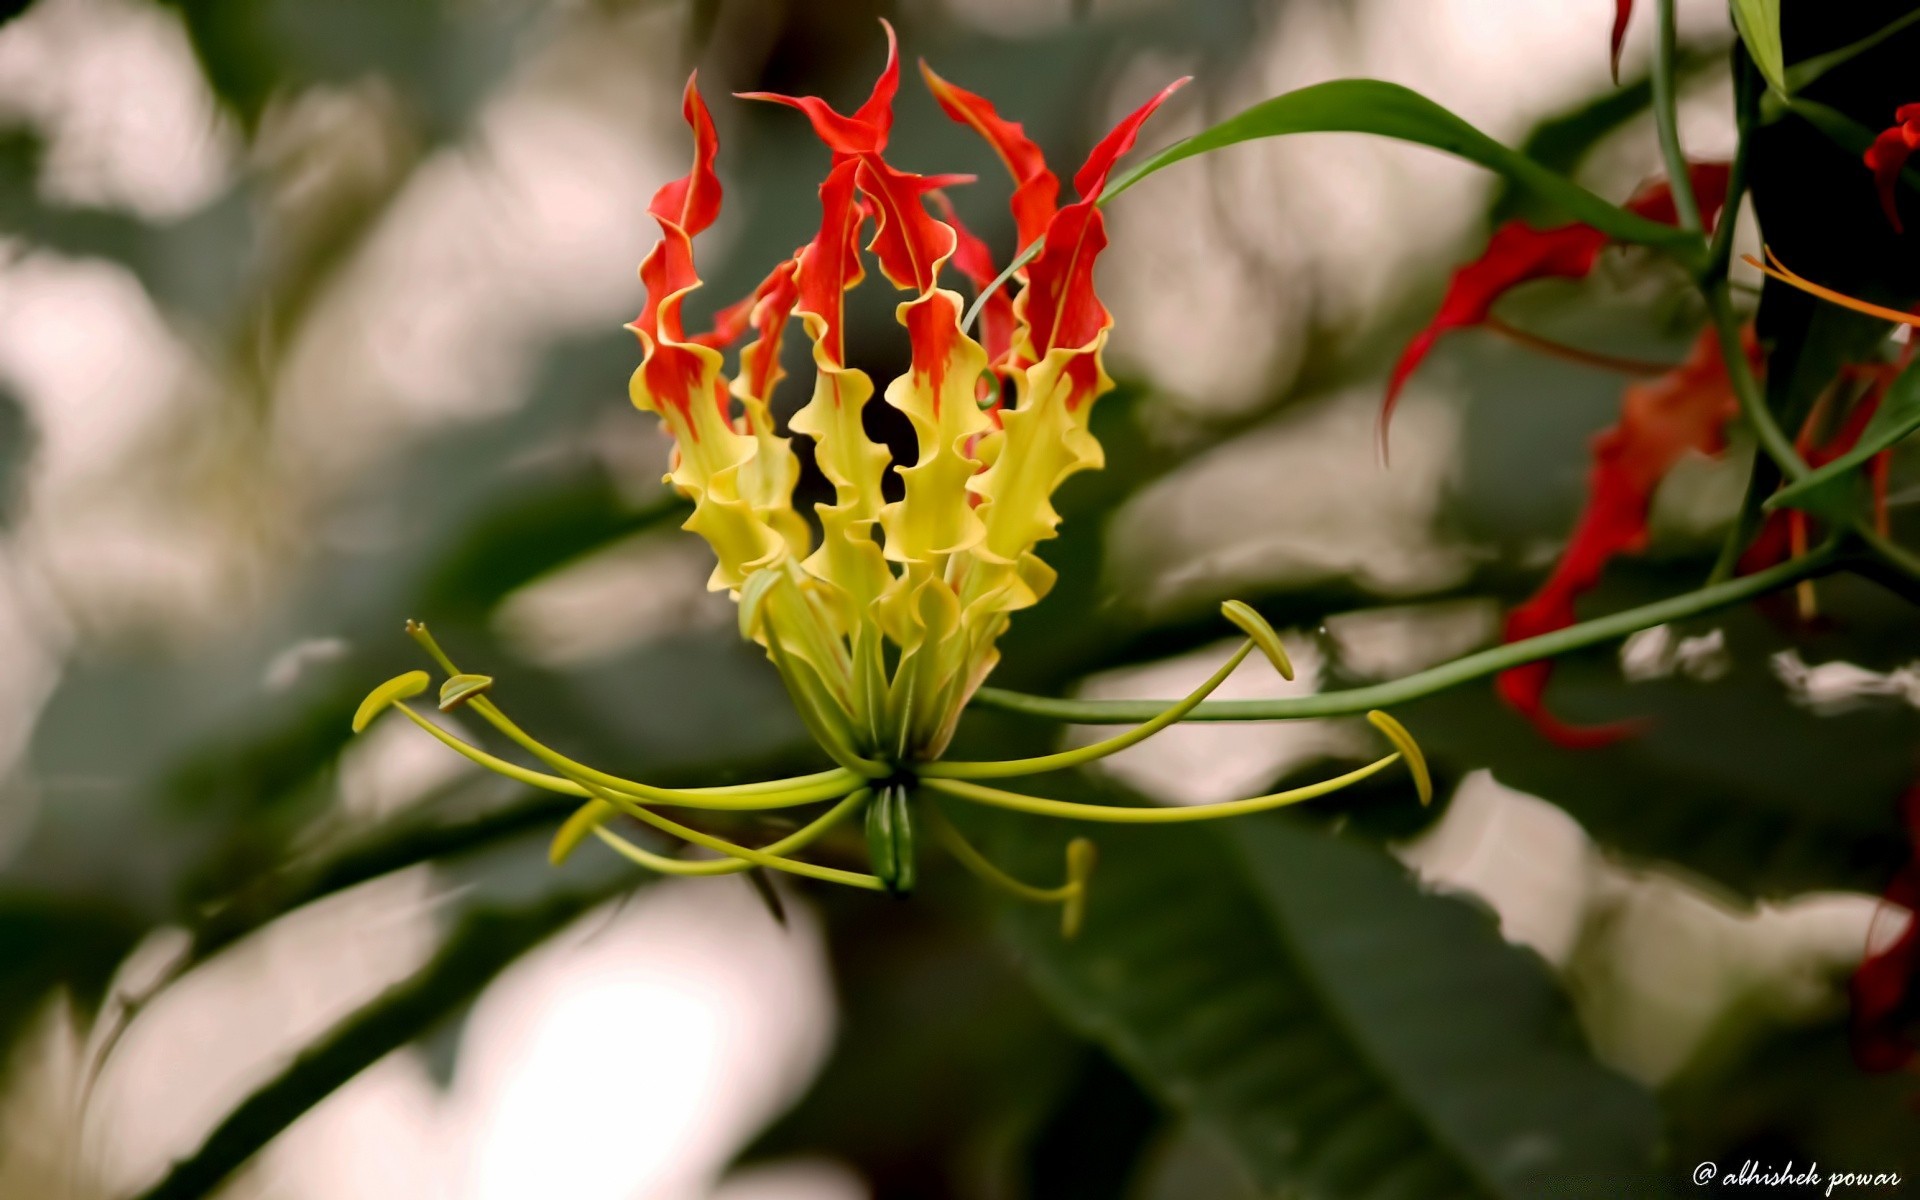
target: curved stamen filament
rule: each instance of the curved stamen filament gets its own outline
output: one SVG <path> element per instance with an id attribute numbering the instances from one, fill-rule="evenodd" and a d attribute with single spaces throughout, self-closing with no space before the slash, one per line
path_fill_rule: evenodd
<path id="1" fill-rule="evenodd" d="M 1213 804 L 1178 807 L 1134 807 L 1094 805 L 1034 797 L 954 779 L 923 777 L 920 783 L 927 788 L 978 803 L 1038 815 L 1117 824 L 1168 824 L 1209 820 L 1264 811 L 1318 798 L 1364 780 L 1402 759 L 1398 751 L 1341 776 L 1270 795 Z"/>
<path id="2" fill-rule="evenodd" d="M 1742 255 L 1743 261 L 1772 277 L 1793 287 L 1830 302 L 1871 316 L 1911 326 L 1920 326 L 1920 315 L 1870 303 L 1820 285 L 1790 270 L 1768 246 L 1763 248 L 1769 262 L 1763 263 L 1749 255 Z"/>
<path id="3" fill-rule="evenodd" d="M 665 874 L 680 876 L 715 876 L 741 873 L 756 865 L 738 857 L 709 860 L 687 860 L 655 854 L 635 845 L 627 839 L 594 823 L 590 831 L 618 853 L 641 866 Z M 815 841 L 865 804 L 872 796 L 871 790 L 863 788 L 851 794 L 812 822 L 784 838 L 760 848 L 758 853 L 783 857 Z M 582 830 L 574 836 L 576 841 L 588 831 Z M 560 839 L 556 838 L 555 849 L 560 850 Z M 583 805 L 582 814 L 588 811 Z"/>
<path id="4" fill-rule="evenodd" d="M 1049 888 L 1028 884 L 1010 875 L 990 861 L 966 839 L 937 806 L 929 803 L 921 810 L 936 835 L 960 863 L 983 881 L 1023 900 L 1045 904 L 1066 902 L 1083 893 L 1086 885 L 1085 876 L 1075 876 L 1070 863 L 1069 880 L 1060 886 Z"/>
<path id="5" fill-rule="evenodd" d="M 682 789 L 660 788 L 606 773 L 566 757 L 540 743 L 507 717 L 488 695 L 475 695 L 467 705 L 511 740 L 570 778 L 579 777 L 613 791 L 663 804 L 687 807 L 757 807 L 753 805 L 716 805 L 703 802 L 708 797 L 739 794 L 743 789 Z M 451 677 L 462 673 L 433 638 L 424 623 L 409 620 L 406 630 Z M 855 769 L 838 777 L 829 772 L 768 785 L 777 788 L 800 784 L 804 780 L 833 780 L 824 793 L 811 796 L 814 801 L 843 793 L 843 788 L 856 782 L 865 772 Z M 880 772 L 877 765 L 855 758 L 856 762 Z"/>
<path id="6" fill-rule="evenodd" d="M 999 778 L 1057 770 L 1087 764 L 1136 745 L 1179 721 L 1223 683 L 1255 647 L 1255 641 L 1249 640 L 1243 644 L 1225 664 L 1191 693 L 1153 718 L 1120 734 L 1086 746 L 1042 756 L 1006 761 L 934 761 L 917 767 L 916 771 L 923 778 L 970 779 Z"/>
<path id="7" fill-rule="evenodd" d="M 617 794 L 581 779 L 576 779 L 590 794 L 627 814 L 677 838 L 720 853 L 752 865 L 875 891 L 887 891 L 886 884 L 876 876 L 814 864 L 743 846 L 686 826 L 651 811 L 628 797 Z M 556 769 L 566 771 L 555 762 Z"/>
<path id="8" fill-rule="evenodd" d="M 724 811 L 756 811 L 814 803 L 845 794 L 845 789 L 860 782 L 859 776 L 838 767 L 832 771 L 732 788 L 664 789 L 638 785 L 606 786 L 611 790 L 665 805 Z M 530 786 L 565 795 L 587 798 L 593 794 L 587 786 L 568 778 L 535 771 L 497 757 L 452 734 L 404 702 L 392 705 L 446 746 L 486 769 Z"/>

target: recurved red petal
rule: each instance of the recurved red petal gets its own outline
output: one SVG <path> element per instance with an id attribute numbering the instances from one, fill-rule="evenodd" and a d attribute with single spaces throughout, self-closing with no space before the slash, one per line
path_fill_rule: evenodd
<path id="1" fill-rule="evenodd" d="M 845 291 L 862 279 L 858 239 L 863 213 L 855 197 L 855 177 L 861 166 L 858 160 L 848 159 L 834 166 L 819 189 L 822 205 L 822 221 L 816 237 L 800 251 L 797 261 L 798 313 L 815 315 L 821 325 L 815 339 L 834 364 L 845 365 L 843 308 Z"/>
<path id="2" fill-rule="evenodd" d="M 713 164 L 717 153 L 717 135 L 709 112 L 696 87 L 697 73 L 690 76 L 683 94 L 683 114 L 695 134 L 695 162 L 688 175 L 663 185 L 652 198 L 648 212 L 659 220 L 676 225 L 692 238 L 712 224 L 720 209 L 722 192 Z"/>
<path id="3" fill-rule="evenodd" d="M 999 274 L 990 247 L 963 224 L 944 192 L 933 192 L 931 196 L 945 222 L 952 228 L 956 239 L 952 262 L 978 291 L 990 285 Z M 987 352 L 991 364 L 1000 364 L 1011 351 L 1015 320 L 1011 298 L 1006 288 L 999 288 L 989 295 L 978 319 L 979 339 Z"/>
<path id="4" fill-rule="evenodd" d="M 1509 615 L 1504 636 L 1510 643 L 1574 624 L 1576 599 L 1597 585 L 1610 559 L 1645 548 L 1648 514 L 1655 489 L 1675 463 L 1689 452 L 1716 453 L 1721 448 L 1724 425 L 1738 410 L 1713 330 L 1704 331 L 1686 361 L 1668 375 L 1626 388 L 1619 424 L 1595 437 L 1587 503 L 1562 557 L 1538 592 Z M 1552 673 L 1551 661 L 1542 661 L 1502 673 L 1497 684 L 1500 694 L 1557 744 L 1578 748 L 1605 744 L 1634 731 L 1633 723 L 1581 728 L 1559 721 L 1544 707 L 1544 692 Z M 1757 344 L 1748 336 L 1748 355 L 1758 357 Z"/>
<path id="5" fill-rule="evenodd" d="M 1619 69 L 1624 39 L 1632 13 L 1634 0 L 1615 0 L 1615 8 L 1610 41 L 1610 62 L 1613 81 L 1617 84 L 1619 80 Z"/>
<path id="6" fill-rule="evenodd" d="M 1441 333 L 1482 323 L 1489 317 L 1493 304 L 1508 291 L 1525 282 L 1546 278 L 1584 278 L 1592 269 L 1607 236 L 1582 223 L 1541 230 L 1516 220 L 1503 224 L 1494 233 L 1481 257 L 1454 272 L 1436 316 L 1408 343 L 1392 370 L 1380 418 L 1382 442 L 1404 385 L 1431 350 Z"/>
<path id="7" fill-rule="evenodd" d="M 741 372 L 750 395 L 765 401 L 779 372 L 780 348 L 786 327 L 799 298 L 799 290 L 796 277 L 799 263 L 797 258 L 784 261 L 775 268 L 750 297 L 748 321 L 758 336 L 741 351 Z"/>
<path id="8" fill-rule="evenodd" d="M 1082 201 L 1095 200 L 1105 185 L 1109 174 L 1116 161 L 1131 149 L 1142 126 L 1166 100 L 1192 79 L 1189 75 L 1169 83 L 1163 90 L 1115 125 L 1093 149 L 1074 178 L 1075 188 Z"/>
<path id="9" fill-rule="evenodd" d="M 1103 217 L 1096 203 L 1115 161 L 1131 148 L 1143 123 L 1188 79 L 1184 77 L 1171 84 L 1116 125 L 1093 149 L 1074 180 L 1080 199 L 1058 211 L 1047 228 L 1043 248 L 1028 267 L 1028 284 L 1023 305 L 1033 356 L 1037 360 L 1056 348 L 1079 348 L 1088 345 L 1110 321 L 1110 315 L 1093 290 L 1093 270 L 1096 259 L 1107 243 Z"/>
<path id="10" fill-rule="evenodd" d="M 1391 418 L 1404 386 L 1444 332 L 1485 323 L 1495 302 L 1507 291 L 1523 283 L 1542 278 L 1585 278 L 1609 239 L 1597 229 L 1578 223 L 1542 230 L 1517 220 L 1498 227 L 1481 257 L 1455 271 L 1436 316 L 1410 340 L 1392 369 L 1380 417 L 1380 435 L 1383 452 Z M 1691 163 L 1688 173 L 1703 222 L 1711 229 L 1723 207 L 1730 181 L 1730 165 L 1723 162 Z M 1664 179 L 1649 184 L 1629 199 L 1625 207 L 1643 217 L 1671 225 L 1678 221 L 1670 184 Z"/>
<path id="11" fill-rule="evenodd" d="M 990 101 L 942 78 L 922 59 L 920 66 L 927 85 L 944 112 L 955 121 L 968 125 L 987 141 L 1009 171 L 1016 185 L 1011 202 L 1020 247 L 1024 248 L 1042 235 L 1057 209 L 1059 181 L 1046 164 L 1040 148 L 1027 136 L 1021 124 L 1002 118 Z"/>
<path id="12" fill-rule="evenodd" d="M 896 170 L 878 155 L 862 155 L 857 183 L 876 214 L 876 231 L 869 248 L 876 254 L 883 273 L 895 286 L 924 294 L 936 285 L 939 265 L 954 252 L 955 231 L 928 212 L 922 197 L 940 186 L 965 177 L 945 176 L 930 178 Z"/>
<path id="13" fill-rule="evenodd" d="M 893 104 L 898 88 L 899 73 L 896 35 L 890 23 L 882 19 L 889 46 L 888 60 L 869 97 L 851 116 L 840 114 L 820 98 L 811 96 L 794 97 L 772 92 L 736 92 L 739 98 L 773 102 L 798 109 L 806 115 L 819 138 L 838 156 L 879 153 L 885 149 L 893 124 Z"/>
<path id="14" fill-rule="evenodd" d="M 1897 124 L 1880 132 L 1863 156 L 1864 163 L 1871 170 L 1880 204 L 1889 222 L 1897 232 L 1904 232 L 1897 202 L 1897 189 L 1901 174 L 1916 145 L 1909 140 L 1906 124 Z"/>

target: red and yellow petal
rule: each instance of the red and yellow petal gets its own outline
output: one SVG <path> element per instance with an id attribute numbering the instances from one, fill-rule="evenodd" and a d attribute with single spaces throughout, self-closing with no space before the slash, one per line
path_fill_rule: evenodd
<path id="1" fill-rule="evenodd" d="M 1044 234 L 1057 209 L 1059 181 L 1046 164 L 1040 148 L 1027 136 L 1021 124 L 1003 119 L 990 101 L 941 78 L 922 60 L 920 64 L 924 79 L 943 111 L 953 120 L 968 125 L 985 139 L 1007 168 L 1016 185 L 1011 201 L 1019 247 L 1025 248 Z"/>

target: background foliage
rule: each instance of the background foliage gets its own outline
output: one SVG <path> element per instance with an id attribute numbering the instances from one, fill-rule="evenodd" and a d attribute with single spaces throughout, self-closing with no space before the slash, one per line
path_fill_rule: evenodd
<path id="1" fill-rule="evenodd" d="M 29 716 L 0 856 L 0 1044 L 24 1046 L 56 993 L 95 1015 L 132 951 L 170 929 L 175 970 L 209 962 L 307 904 L 426 862 L 444 883 L 436 944 L 412 976 L 343 1018 L 219 1119 L 187 1162 L 144 1183 L 147 1198 L 206 1196 L 269 1140 L 362 1069 L 408 1044 L 456 1056 L 464 1013 L 497 975 L 597 904 L 650 885 L 600 854 L 548 871 L 543 846 L 563 808 L 459 775 L 374 816 L 341 811 L 349 715 L 370 683 L 415 665 L 398 623 L 419 615 L 573 754 L 664 783 L 707 783 L 816 768 L 771 674 L 723 620 L 568 663 L 528 653 L 501 616 L 521 589 L 679 524 L 685 510 L 650 483 L 658 464 L 606 452 L 635 349 L 611 310 L 592 334 L 549 337 L 498 409 L 406 432 L 345 486 L 285 499 L 280 382 L 420 177 L 478 145 L 490 98 L 537 66 L 541 49 L 617 30 L 663 95 L 696 64 L 711 96 L 757 87 L 843 99 L 862 88 L 879 46 L 870 4 L 215 0 L 173 8 L 239 149 L 230 181 L 185 211 L 157 215 L 48 189 L 48 131 L 23 116 L 0 142 L 0 210 L 10 259 L 99 260 L 125 269 L 208 368 L 210 396 L 138 469 L 211 492 L 218 537 L 249 542 L 267 566 L 188 633 L 107 628 L 70 614 L 51 691 Z M 1204 832 L 1098 833 L 1103 855 L 1085 938 L 1063 945 L 1049 913 L 1005 910 L 937 859 L 912 904 L 801 889 L 783 900 L 816 908 L 842 1009 L 840 1037 L 806 1092 L 743 1152 L 743 1162 L 817 1153 L 851 1164 L 876 1197 L 1511 1196 L 1676 1187 L 1695 1161 L 1791 1160 L 1920 1175 L 1908 1081 L 1861 1074 L 1846 1055 L 1843 954 L 1816 964 L 1806 1005 L 1731 1004 L 1677 1070 L 1640 1072 L 1609 1038 L 1605 977 L 1621 910 L 1595 906 L 1559 961 L 1503 938 L 1497 917 L 1471 896 L 1423 887 L 1390 852 L 1447 812 L 1419 815 L 1392 789 L 1374 788 L 1315 811 Z M 1123 551 L 1170 482 L 1294 430 L 1344 397 L 1373 396 L 1400 342 L 1430 311 L 1449 262 L 1476 254 L 1488 221 L 1545 214 L 1538 196 L 1493 183 L 1472 226 L 1425 229 L 1426 257 L 1357 312 L 1314 298 L 1315 280 L 1297 280 L 1294 369 L 1272 369 L 1249 403 L 1209 408 L 1137 368 L 1096 417 L 1109 468 L 1066 489 L 1057 592 L 1008 633 L 996 685 L 1047 694 L 1215 642 L 1217 599 L 1238 593 L 1326 657 L 1323 687 L 1368 677 L 1334 634 L 1353 613 L 1519 600 L 1532 589 L 1579 506 L 1588 436 L 1617 417 L 1620 379 L 1465 334 L 1438 356 L 1460 424 L 1431 538 L 1452 547 L 1461 569 L 1393 587 L 1361 568 L 1177 581 L 1173 565 Z M 1480 769 L 1569 813 L 1611 862 L 1656 869 L 1734 911 L 1822 892 L 1878 893 L 1910 855 L 1895 805 L 1914 774 L 1915 708 L 1893 701 L 1813 713 L 1778 679 L 1777 653 L 1893 673 L 1920 655 L 1912 609 L 1890 592 L 1851 576 L 1822 583 L 1812 627 L 1755 606 L 1687 624 L 1725 637 L 1725 674 L 1630 682 L 1610 646 L 1562 662 L 1553 703 L 1575 718 L 1647 717 L 1643 734 L 1597 752 L 1558 750 L 1474 683 L 1403 710 L 1448 786 Z M 1189 130 L 1238 108 L 1256 49 L 1307 3 L 1086 3 L 1031 29 L 912 5 L 889 11 L 906 44 L 1023 120 L 1060 163 L 1075 161 L 1141 63 L 1176 62 L 1203 80 Z M 1856 153 L 1789 113 L 1753 135 L 1753 207 L 1770 243 L 1803 274 L 1891 304 L 1916 300 L 1915 243 L 1887 229 Z M 720 104 L 730 228 L 705 296 L 728 299 L 805 236 L 818 157 L 775 113 Z M 1537 286 L 1502 307 L 1515 323 L 1645 358 L 1675 360 L 1703 319 L 1676 273 L 1632 251 L 1588 286 Z M 1652 170 L 1648 85 L 1580 96 L 1509 143 L 1615 198 Z M 1775 411 L 1802 412 L 1821 373 L 1886 332 L 1768 284 L 1757 303 Z M 1733 509 L 1724 482 L 1700 499 L 1671 493 L 1650 554 L 1616 564 L 1590 611 L 1621 608 L 1698 585 Z M 1820 79 L 1804 94 L 1876 130 L 1907 100 L 1920 33 L 1907 32 Z M 1231 244 L 1260 191 L 1235 188 L 1221 157 L 1179 165 L 1207 186 L 1128 195 L 1161 222 L 1217 222 L 1227 264 L 1258 273 L 1260 250 Z M 0 396 L 0 507 L 19 561 L 54 534 L 32 529 L 37 435 L 29 407 Z M 1879 29 L 1903 4 L 1785 5 L 1780 27 L 1788 66 Z M 365 162 L 302 141 L 289 113 L 321 94 L 372 106 L 381 145 Z M 894 137 L 917 170 L 994 168 L 918 98 Z M 1704 20 L 1682 66 L 1691 104 L 1729 112 L 1733 30 Z M 987 711 L 969 716 L 958 751 L 1042 752 L 1056 730 Z M 878 377 L 898 370 L 904 351 L 883 305 L 859 311 L 852 354 Z M 982 817 L 976 832 L 1037 876 L 1060 855 L 1051 834 Z M 1383 483 L 1376 462 L 1352 460 L 1324 483 L 1356 505 Z M 1004 248 L 997 183 L 962 206 Z M 283 687 L 259 684 L 316 636 L 325 640 Z M 1125 792 L 1125 775 L 1068 782 L 1087 794 Z M 640 227 L 648 179 L 621 198 Z M 1596 59 L 1608 13 L 1589 5 Z"/>

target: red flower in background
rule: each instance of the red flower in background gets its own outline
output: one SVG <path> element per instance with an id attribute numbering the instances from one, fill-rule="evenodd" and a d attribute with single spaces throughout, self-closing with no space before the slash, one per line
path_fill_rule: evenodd
<path id="1" fill-rule="evenodd" d="M 1597 585 L 1607 563 L 1616 555 L 1643 550 L 1648 537 L 1647 520 L 1655 489 L 1672 467 L 1689 452 L 1716 453 L 1722 448 L 1723 425 L 1737 412 L 1737 403 L 1712 329 L 1703 332 L 1686 361 L 1665 376 L 1626 388 L 1620 422 L 1594 438 L 1588 502 L 1564 553 L 1544 585 L 1508 616 L 1503 639 L 1513 642 L 1573 625 L 1577 598 Z M 1544 692 L 1553 671 L 1552 660 L 1541 660 L 1501 673 L 1496 684 L 1503 698 L 1531 720 L 1544 735 L 1564 747 L 1583 748 L 1604 745 L 1634 731 L 1633 722 L 1585 728 L 1564 723 L 1545 709 Z M 1749 336 L 1746 350 L 1757 369 L 1758 349 Z"/>
<path id="2" fill-rule="evenodd" d="M 1882 1072 L 1910 1068 L 1920 1056 L 1920 960 L 1920 784 L 1906 792 L 1901 804 L 1908 835 L 1914 846 L 1914 856 L 1892 880 L 1870 930 L 1868 953 L 1849 982 L 1852 1005 L 1851 1036 L 1856 1061 L 1865 1070 Z M 1896 907 L 1905 910 L 1906 926 L 1896 935 L 1888 935 L 1883 924 L 1899 917 Z"/>
<path id="3" fill-rule="evenodd" d="M 1920 103 L 1903 105 L 1895 113 L 1895 124 L 1881 132 L 1863 156 L 1864 163 L 1872 171 L 1881 206 L 1895 231 L 1904 232 L 1896 201 L 1896 187 L 1905 165 L 1916 148 L 1920 148 Z"/>
<path id="4" fill-rule="evenodd" d="M 1541 230 L 1515 219 L 1498 227 L 1482 256 L 1455 272 L 1436 316 L 1409 342 L 1391 373 L 1380 419 L 1383 452 L 1387 427 L 1403 387 L 1443 332 L 1487 323 L 1494 303 L 1510 289 L 1529 281 L 1547 278 L 1580 279 L 1590 273 L 1610 238 L 1591 226 L 1577 223 Z M 1724 203 L 1731 168 L 1725 162 L 1695 163 L 1689 172 L 1703 220 L 1711 227 Z M 1678 222 L 1670 185 L 1661 181 L 1648 185 L 1627 202 L 1625 208 L 1644 218 L 1669 224 Z"/>
<path id="5" fill-rule="evenodd" d="M 1618 85 L 1620 62 L 1625 35 L 1631 17 L 1634 0 L 1615 0 L 1615 11 L 1610 40 L 1610 62 L 1613 82 Z"/>

